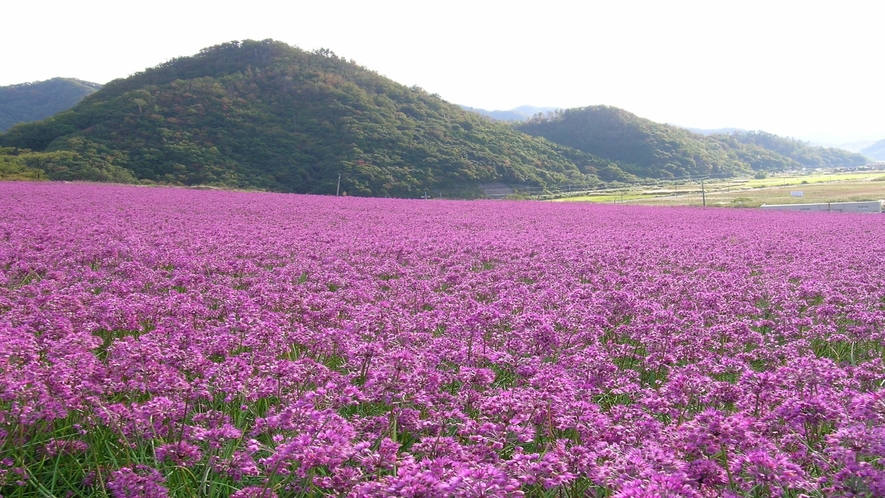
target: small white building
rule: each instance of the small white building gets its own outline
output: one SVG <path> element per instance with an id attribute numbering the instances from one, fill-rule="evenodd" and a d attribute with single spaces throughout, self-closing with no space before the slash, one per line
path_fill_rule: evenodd
<path id="1" fill-rule="evenodd" d="M 771 210 L 794 211 L 840 212 L 863 213 L 882 213 L 883 201 L 851 202 L 816 203 L 802 204 L 761 205 L 761 209 Z"/>

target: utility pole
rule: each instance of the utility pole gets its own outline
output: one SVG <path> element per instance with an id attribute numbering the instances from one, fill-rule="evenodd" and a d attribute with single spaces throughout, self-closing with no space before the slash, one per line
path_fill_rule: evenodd
<path id="1" fill-rule="evenodd" d="M 704 180 L 702 178 L 701 182 L 702 192 L 702 199 L 703 205 L 705 208 L 706 204 L 706 201 L 704 184 Z"/>
<path id="2" fill-rule="evenodd" d="M 336 189 L 336 196 L 339 196 L 340 190 L 341 174 L 338 174 L 338 177 Z"/>

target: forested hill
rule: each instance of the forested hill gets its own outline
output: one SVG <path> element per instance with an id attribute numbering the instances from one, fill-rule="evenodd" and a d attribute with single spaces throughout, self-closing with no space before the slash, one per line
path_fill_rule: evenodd
<path id="1" fill-rule="evenodd" d="M 72 107 L 88 95 L 99 89 L 101 85 L 70 78 L 55 78 L 45 81 L 26 83 L 0 87 L 0 132 L 6 131 L 15 124 L 41 120 Z"/>
<path id="2" fill-rule="evenodd" d="M 567 183 L 596 184 L 599 176 L 612 179 L 626 176 L 611 162 L 516 131 L 504 124 L 494 123 L 415 87 L 407 88 L 326 50 L 307 52 L 273 40 L 247 41 L 208 47 L 195 56 L 176 59 L 130 77 L 111 82 L 72 109 L 39 123 L 19 125 L 0 137 L 8 162 L 13 155 L 52 178 L 212 185 L 307 193 L 334 193 L 340 173 L 342 190 L 351 195 L 412 197 L 440 191 L 463 197 L 481 196 L 480 183 L 493 182 L 541 187 Z"/>
<path id="3" fill-rule="evenodd" d="M 805 167 L 858 165 L 867 162 L 863 156 L 840 150 L 810 147 L 800 142 L 761 132 L 738 132 L 730 134 L 703 136 L 678 127 L 657 123 L 637 116 L 624 110 L 607 106 L 592 106 L 581 108 L 569 109 L 546 115 L 538 115 L 514 127 L 520 131 L 617 162 L 622 170 L 637 176 L 647 178 L 682 178 L 690 176 L 727 176 L 744 174 L 760 170 L 775 171 Z"/>
<path id="4" fill-rule="evenodd" d="M 866 156 L 841 149 L 812 146 L 806 142 L 791 138 L 784 137 L 761 131 L 736 131 L 726 134 L 714 134 L 709 137 L 733 148 L 740 153 L 741 149 L 740 144 L 749 146 L 750 156 L 757 152 L 753 149 L 757 147 L 770 151 L 785 157 L 805 168 L 832 168 L 858 166 L 863 165 L 869 162 Z M 755 169 L 781 169 L 776 165 L 754 164 Z M 752 163 L 752 157 L 747 157 L 748 161 Z"/>

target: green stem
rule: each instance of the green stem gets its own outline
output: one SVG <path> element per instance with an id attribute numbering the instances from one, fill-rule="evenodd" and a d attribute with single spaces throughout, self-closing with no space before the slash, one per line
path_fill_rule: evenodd
<path id="1" fill-rule="evenodd" d="M 734 490 L 735 488 L 733 476 L 730 467 L 728 457 L 728 452 L 723 443 L 720 447 L 724 467 L 727 475 L 728 481 L 728 490 Z"/>

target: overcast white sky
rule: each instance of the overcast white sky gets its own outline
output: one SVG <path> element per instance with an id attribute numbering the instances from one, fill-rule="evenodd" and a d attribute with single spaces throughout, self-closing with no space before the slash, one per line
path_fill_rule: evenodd
<path id="1" fill-rule="evenodd" d="M 156 65 L 174 57 L 191 55 L 205 47 L 232 40 L 273 38 L 307 50 L 326 48 L 405 85 L 418 85 L 450 102 L 486 109 L 510 109 L 520 105 L 575 107 L 600 104 L 616 106 L 656 121 L 701 128 L 736 127 L 798 137 L 827 134 L 846 138 L 885 139 L 885 82 L 880 74 L 884 42 L 881 27 L 885 7 L 874 1 L 760 0 L 725 1 L 657 0 L 562 1 L 550 0 L 522 4 L 515 1 L 451 0 L 436 2 L 377 0 L 204 1 L 156 0 L 143 2 L 30 0 L 3 2 L 0 35 L 0 86 L 63 76 L 104 83 Z"/>

